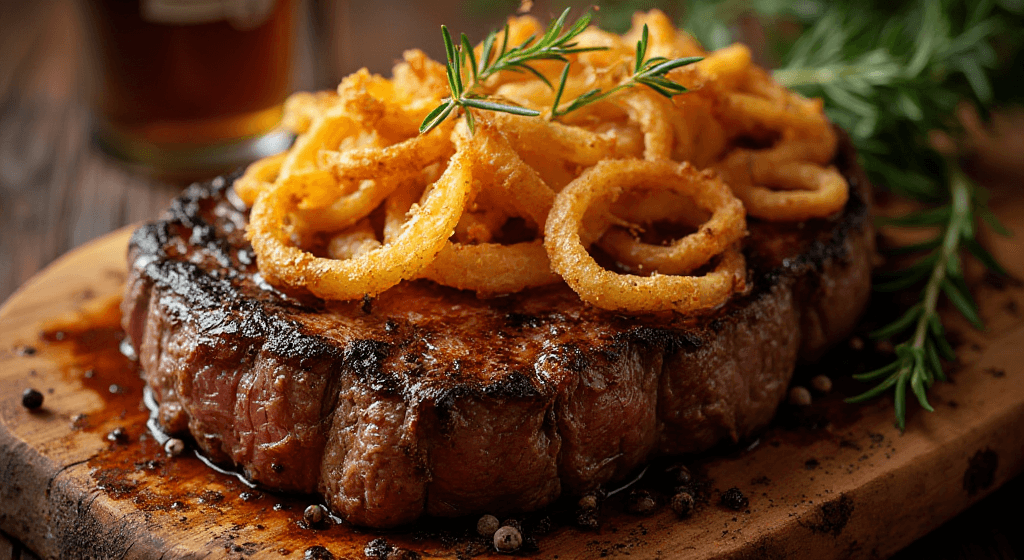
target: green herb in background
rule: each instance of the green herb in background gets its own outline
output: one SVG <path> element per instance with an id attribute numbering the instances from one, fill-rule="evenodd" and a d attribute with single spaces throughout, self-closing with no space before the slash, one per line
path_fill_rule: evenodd
<path id="1" fill-rule="evenodd" d="M 941 361 L 955 359 L 936 311 L 941 294 L 977 328 L 984 328 L 964 279 L 961 254 L 967 250 L 996 273 L 1005 273 L 974 237 L 982 219 L 999 232 L 1005 232 L 986 205 L 986 191 L 970 182 L 954 160 L 946 161 L 925 142 L 928 131 L 952 129 L 957 104 L 966 100 L 987 107 L 994 101 L 992 75 L 1000 63 L 994 45 L 999 35 L 1013 32 L 1013 14 L 991 2 L 918 0 L 893 11 L 866 10 L 864 5 L 838 4 L 824 11 L 785 52 L 775 76 L 782 84 L 808 95 L 823 97 L 830 119 L 849 131 L 871 180 L 899 195 L 929 204 L 929 209 L 887 222 L 904 227 L 940 227 L 935 239 L 912 248 L 921 255 L 907 268 L 878 276 L 875 289 L 885 291 L 919 288 L 919 302 L 894 322 L 872 334 L 878 338 L 909 337 L 896 345 L 896 361 L 875 371 L 854 377 L 879 384 L 849 402 L 860 402 L 894 388 L 896 423 L 902 431 L 906 422 L 906 397 L 908 386 L 924 409 L 932 410 L 925 393 L 935 380 L 945 380 Z"/>
<path id="2" fill-rule="evenodd" d="M 598 24 L 619 33 L 628 28 L 633 11 L 660 8 L 712 50 L 743 38 L 739 30 L 754 27 L 763 33 L 761 52 L 779 82 L 808 96 L 823 98 L 829 118 L 848 132 L 874 185 L 926 205 L 928 209 L 889 222 L 892 226 L 938 228 L 936 238 L 902 251 L 918 257 L 908 268 L 879 275 L 874 283 L 877 290 L 916 290 L 919 300 L 899 319 L 874 333 L 878 338 L 897 339 L 895 360 L 881 369 L 856 376 L 860 380 L 878 382 L 874 388 L 850 401 L 860 401 L 894 390 L 896 425 L 904 430 L 908 387 L 924 409 L 931 410 L 926 391 L 935 381 L 945 379 L 942 362 L 956 359 L 936 311 L 943 297 L 979 329 L 983 326 L 963 276 L 962 257 L 969 252 L 995 273 L 1004 272 L 975 238 L 982 221 L 998 233 L 1007 233 L 987 207 L 987 192 L 967 179 L 956 161 L 936 152 L 926 141 L 930 131 L 956 132 L 956 104 L 966 101 L 986 110 L 998 104 L 1024 99 L 1024 48 L 1024 0 L 916 0 L 911 2 L 796 0 L 710 0 L 670 1 L 605 0 L 596 2 Z M 555 0 L 552 9 L 582 4 Z"/>

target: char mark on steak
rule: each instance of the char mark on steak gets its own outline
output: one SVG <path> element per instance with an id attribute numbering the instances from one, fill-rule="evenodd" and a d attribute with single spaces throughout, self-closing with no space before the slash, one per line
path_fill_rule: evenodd
<path id="1" fill-rule="evenodd" d="M 261 278 L 243 233 L 248 213 L 230 191 L 231 178 L 188 188 L 160 221 L 138 229 L 129 248 L 130 275 L 123 304 L 123 321 L 159 405 L 159 422 L 170 433 L 190 432 L 211 460 L 240 468 L 251 480 L 270 488 L 322 494 L 333 510 L 354 523 L 383 528 L 411 522 L 422 515 L 503 514 L 537 509 L 566 492 L 579 494 L 623 477 L 654 456 L 702 451 L 721 441 L 736 441 L 765 427 L 784 397 L 796 361 L 813 358 L 852 329 L 868 298 L 874 235 L 867 215 L 868 185 L 845 138 L 836 163 L 851 183 L 851 198 L 841 216 L 794 225 L 751 221 L 745 245 L 752 289 L 708 316 L 624 316 L 588 307 L 563 284 L 489 300 L 423 281 L 405 282 L 374 299 L 367 314 L 362 302 L 326 302 L 273 288 Z"/>

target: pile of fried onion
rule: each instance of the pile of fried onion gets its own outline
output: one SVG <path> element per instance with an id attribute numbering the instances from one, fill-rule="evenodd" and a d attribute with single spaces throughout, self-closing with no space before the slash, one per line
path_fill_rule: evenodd
<path id="1" fill-rule="evenodd" d="M 658 11 L 635 15 L 632 30 L 622 36 L 588 27 L 577 42 L 608 48 L 573 55 L 563 100 L 596 88 L 607 90 L 628 78 L 641 28 L 650 27 L 649 56 L 706 58 L 667 75 L 691 91 L 668 99 L 643 86 L 629 88 L 554 120 L 549 118 L 554 91 L 530 73 L 502 72 L 480 86 L 486 96 L 543 112 L 539 118 L 476 110 L 474 131 L 454 116 L 424 135 L 417 132 L 422 119 L 448 95 L 445 66 L 414 50 L 407 52 L 389 80 L 362 70 L 344 79 L 336 92 L 298 93 L 286 102 L 286 122 L 299 136 L 288 152 L 256 161 L 235 184 L 235 192 L 251 209 L 248 233 L 261 273 L 268 282 L 335 301 L 373 297 L 404 280 L 421 279 L 490 297 L 563 281 L 594 307 L 633 313 L 668 311 L 691 313 L 716 308 L 745 286 L 746 266 L 739 244 L 746 233 L 746 213 L 761 220 L 798 221 L 828 216 L 844 207 L 849 186 L 832 165 L 837 140 L 818 100 L 809 100 L 780 87 L 764 70 L 752 64 L 750 50 L 739 44 L 708 53 Z M 544 31 L 534 18 L 510 18 L 508 43 L 515 44 Z M 534 67 L 555 83 L 563 69 L 561 62 L 543 61 Z M 673 225 L 679 237 L 653 240 L 648 233 L 664 222 Z"/>

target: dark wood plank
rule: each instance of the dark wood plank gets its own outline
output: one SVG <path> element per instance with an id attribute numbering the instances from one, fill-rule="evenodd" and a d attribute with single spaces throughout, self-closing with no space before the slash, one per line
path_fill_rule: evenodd
<path id="1" fill-rule="evenodd" d="M 83 36 L 77 24 L 74 2 L 65 0 L 50 2 L 0 2 L 0 302 L 53 259 L 87 241 L 123 225 L 154 217 L 183 185 L 160 182 L 131 171 L 108 159 L 91 144 L 88 131 L 89 115 L 83 95 L 86 72 L 82 65 Z M 1019 505 L 1024 497 L 1024 482 L 1017 480 L 907 549 L 897 558 L 1006 558 L 1022 556 Z M 304 47 L 308 56 L 324 57 L 301 68 L 301 86 L 330 87 L 335 79 L 368 61 L 384 71 L 397 56 L 371 49 L 378 57 L 369 60 L 360 52 L 364 45 L 380 45 L 383 30 L 364 24 L 381 16 L 377 9 L 316 0 L 309 3 L 317 43 L 327 48 Z M 399 18 L 403 21 L 436 20 L 444 10 L 434 6 L 422 13 L 413 5 Z M 0 533 L 0 560 L 10 557 L 32 558 L 29 553 Z M 406 33 L 399 47 L 428 45 L 438 49 L 436 31 L 414 37 Z M 1019 150 L 1009 150 L 1009 161 L 1020 164 Z M 469 20 L 469 29 L 489 27 Z M 451 2 L 450 10 L 459 9 L 458 2 Z M 548 2 L 536 3 L 545 10 Z M 1006 250 L 1016 250 L 1013 242 Z"/>
<path id="2" fill-rule="evenodd" d="M 978 287 L 980 309 L 989 326 L 986 332 L 971 331 L 962 318 L 945 315 L 944 321 L 964 337 L 958 348 L 962 365 L 956 383 L 934 387 L 932 397 L 942 414 L 912 414 L 905 435 L 893 428 L 891 401 L 883 399 L 853 409 L 837 395 L 819 399 L 819 410 L 832 420 L 829 427 L 815 430 L 772 428 L 747 450 L 703 458 L 695 468 L 719 491 L 740 487 L 751 500 L 746 511 L 732 511 L 712 503 L 684 522 L 664 506 L 647 518 L 612 511 L 602 512 L 602 531 L 594 534 L 563 526 L 543 539 L 538 557 L 591 558 L 597 556 L 686 557 L 724 560 L 759 556 L 814 559 L 889 556 L 974 503 L 1024 470 L 1024 383 L 1024 318 L 1007 310 L 1007 301 L 1024 308 L 1024 287 Z M 133 370 L 105 362 L 95 370 L 102 383 L 91 388 L 82 372 L 93 363 L 64 343 L 39 336 L 46 328 L 72 331 L 83 324 L 118 325 L 116 302 L 122 287 L 127 229 L 71 252 L 31 282 L 0 311 L 0 396 L 0 471 L 13 473 L 6 486 L 0 487 L 0 518 L 7 529 L 46 556 L 77 556 L 96 546 L 103 554 L 133 558 L 199 555 L 230 559 L 236 545 L 254 555 L 297 557 L 309 546 L 321 545 L 342 557 L 356 557 L 376 534 L 339 525 L 316 532 L 296 527 L 305 501 L 273 495 L 248 500 L 241 495 L 250 489 L 231 476 L 215 473 L 193 457 L 168 458 L 147 433 L 147 412 L 137 405 L 142 383 Z M 985 557 L 1010 536 L 995 526 L 955 540 L 973 557 Z M 456 551 L 446 541 L 393 532 L 387 538 L 430 557 L 450 557 Z M 45 408 L 36 414 L 23 409 L 17 396 L 29 384 L 45 390 Z M 116 380 L 129 396 L 115 403 L 105 390 L 115 370 L 128 372 Z M 117 426 L 131 434 L 125 443 L 113 444 L 104 436 Z M 77 429 L 73 417 L 87 413 L 89 428 Z M 105 351 L 118 356 L 115 339 Z M 1020 217 L 1011 227 L 1024 231 Z M 33 352 L 16 351 L 31 344 Z"/>

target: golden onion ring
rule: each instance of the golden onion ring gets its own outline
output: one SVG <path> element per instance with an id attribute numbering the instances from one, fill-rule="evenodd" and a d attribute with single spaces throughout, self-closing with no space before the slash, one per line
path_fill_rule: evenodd
<path id="1" fill-rule="evenodd" d="M 346 260 L 321 258 L 291 245 L 287 219 L 312 187 L 302 182 L 278 183 L 274 188 L 261 194 L 252 210 L 247 235 L 259 260 L 260 270 L 269 283 L 307 290 L 320 298 L 343 300 L 374 296 L 406 279 L 414 277 L 430 264 L 446 244 L 464 208 L 470 192 L 471 175 L 465 151 L 457 151 L 442 175 L 429 191 L 423 203 L 401 227 L 397 235 L 381 247 Z"/>
<path id="2" fill-rule="evenodd" d="M 496 113 L 490 116 L 517 152 L 529 152 L 541 150 L 557 154 L 566 161 L 581 165 L 589 166 L 609 157 L 614 157 L 615 143 L 614 139 L 590 131 L 581 127 L 566 125 L 537 118 L 504 113 Z"/>
<path id="3" fill-rule="evenodd" d="M 642 243 L 622 229 L 609 229 L 599 241 L 599 246 L 620 262 L 638 271 L 666 274 L 688 274 L 704 265 L 715 255 L 736 244 L 746 233 L 743 205 L 713 173 L 707 171 L 679 177 L 678 182 L 666 181 L 665 188 L 680 193 L 685 190 L 696 209 L 712 214 L 696 231 L 665 246 Z M 653 220 L 674 218 L 668 211 L 672 207 L 663 207 L 664 213 L 647 216 Z M 711 187 L 693 191 L 691 184 L 695 180 Z M 691 210 L 685 213 L 690 217 L 698 213 Z"/>
<path id="4" fill-rule="evenodd" d="M 389 79 L 361 70 L 343 80 L 336 92 L 294 95 L 286 107 L 287 122 L 300 135 L 289 153 L 255 162 L 235 184 L 240 199 L 254 207 L 250 234 L 267 280 L 306 289 L 323 297 L 345 299 L 375 293 L 403 279 L 429 277 L 440 283 L 485 294 L 505 293 L 555 280 L 555 254 L 566 267 L 566 281 L 599 306 L 632 311 L 706 309 L 743 285 L 743 259 L 735 247 L 745 228 L 739 205 L 718 181 L 676 161 L 716 169 L 753 214 L 769 220 L 797 220 L 827 215 L 845 204 L 847 184 L 830 165 L 838 142 L 818 100 L 806 99 L 782 87 L 752 61 L 749 48 L 737 44 L 708 54 L 658 10 L 634 16 L 632 30 L 621 36 L 591 28 L 576 37 L 581 47 L 602 46 L 609 50 L 571 54 L 562 100 L 596 89 L 607 90 L 629 80 L 636 46 L 646 23 L 649 33 L 648 56 L 705 56 L 703 61 L 672 70 L 668 77 L 693 91 L 667 100 L 644 86 L 631 87 L 560 117 L 536 118 L 471 109 L 479 126 L 473 137 L 463 125 L 452 135 L 456 114 L 425 136 L 416 134 L 420 121 L 449 95 L 445 65 L 429 60 L 421 51 L 408 51 Z M 533 74 L 502 71 L 475 86 L 474 94 L 548 111 L 555 92 Z M 641 243 L 634 234 L 639 228 L 667 220 L 699 228 L 668 246 Z M 581 276 L 580 266 L 597 266 L 578 255 L 595 242 L 623 265 L 654 276 L 615 275 L 598 267 Z M 511 18 L 506 32 L 515 45 L 542 30 L 535 18 Z M 507 245 L 497 241 L 522 234 L 509 220 L 520 218 L 543 232 L 543 238 Z M 534 68 L 549 80 L 558 80 L 563 61 L 543 61 Z M 368 224 L 368 216 L 384 214 L 383 241 Z M 317 260 L 310 248 L 338 258 Z M 438 197 L 457 196 L 459 203 L 438 202 Z M 755 151 L 741 146 L 767 144 L 773 146 Z M 680 276 L 709 269 L 702 277 Z M 449 183 L 472 179 L 458 189 Z M 410 236 L 417 226 L 424 239 Z"/>
<path id="5" fill-rule="evenodd" d="M 341 260 L 352 258 L 378 248 L 382 245 L 373 230 L 368 219 L 364 219 L 348 230 L 334 235 L 330 238 L 327 248 L 327 253 L 330 258 Z"/>
<path id="6" fill-rule="evenodd" d="M 459 289 L 476 291 L 478 295 L 485 296 L 513 293 L 529 288 L 546 285 L 559 281 L 560 277 L 551 270 L 547 254 L 541 240 L 506 245 L 489 243 L 470 245 L 449 242 L 421 276 L 439 284 Z"/>
<path id="7" fill-rule="evenodd" d="M 670 160 L 673 151 L 674 135 L 671 113 L 673 106 L 671 101 L 646 88 L 633 88 L 618 97 L 621 103 L 626 107 L 631 119 L 638 123 L 644 135 L 644 159 L 651 160 Z"/>
<path id="8" fill-rule="evenodd" d="M 460 289 L 476 291 L 479 295 L 492 295 L 517 292 L 527 288 L 549 284 L 558 281 L 559 277 L 551 271 L 546 252 L 540 240 L 507 245 L 486 242 L 473 245 L 449 242 L 422 276 L 440 284 Z M 555 195 L 534 170 L 524 163 L 492 123 L 481 118 L 469 146 L 476 168 L 493 187 L 487 193 L 503 195 L 502 199 L 517 212 L 542 227 L 546 219 Z"/>
<path id="9" fill-rule="evenodd" d="M 452 130 L 450 125 L 384 148 L 364 148 L 340 153 L 329 161 L 329 170 L 346 182 L 357 182 L 358 186 L 355 191 L 338 198 L 338 189 L 326 189 L 318 193 L 326 196 L 311 196 L 299 202 L 297 218 L 301 230 L 335 231 L 347 228 L 368 214 L 402 183 L 416 178 L 426 166 L 449 156 L 454 150 L 447 138 Z"/>
<path id="10" fill-rule="evenodd" d="M 544 243 L 553 268 L 582 299 L 597 307 L 624 312 L 645 312 L 672 311 L 687 313 L 711 309 L 724 303 L 735 290 L 743 289 L 745 276 L 745 262 L 741 253 L 734 247 L 727 249 L 714 269 L 702 276 L 670 276 L 657 274 L 647 277 L 616 273 L 599 266 L 581 242 L 580 231 L 586 213 L 592 205 L 609 206 L 626 188 L 640 186 L 652 188 L 677 188 L 693 196 L 709 189 L 690 165 L 662 161 L 610 160 L 599 163 L 582 174 L 557 196 L 545 229 Z"/>
<path id="11" fill-rule="evenodd" d="M 786 161 L 781 158 L 783 152 L 767 150 L 751 150 L 737 149 L 716 167 L 746 208 L 749 215 L 770 221 L 801 221 L 809 219 L 826 217 L 842 209 L 848 200 L 848 185 L 844 177 L 832 166 L 827 167 L 808 161 Z"/>
<path id="12" fill-rule="evenodd" d="M 282 164 L 288 154 L 286 152 L 263 158 L 254 162 L 248 166 L 242 176 L 235 180 L 233 187 L 235 192 L 247 207 L 251 207 L 260 193 L 272 187 L 280 172 Z"/>
<path id="13" fill-rule="evenodd" d="M 343 107 L 333 107 L 314 119 L 308 130 L 299 136 L 288 152 L 281 166 L 279 178 L 298 172 L 316 167 L 317 157 L 321 150 L 328 150 L 337 149 L 344 139 L 358 134 L 361 130 L 357 122 L 346 113 Z"/>
<path id="14" fill-rule="evenodd" d="M 469 148 L 473 156 L 476 166 L 491 180 L 492 190 L 496 190 L 502 195 L 501 199 L 513 208 L 521 216 L 529 219 L 542 229 L 553 202 L 555 194 L 534 169 L 524 162 L 493 123 L 481 118 Z"/>

